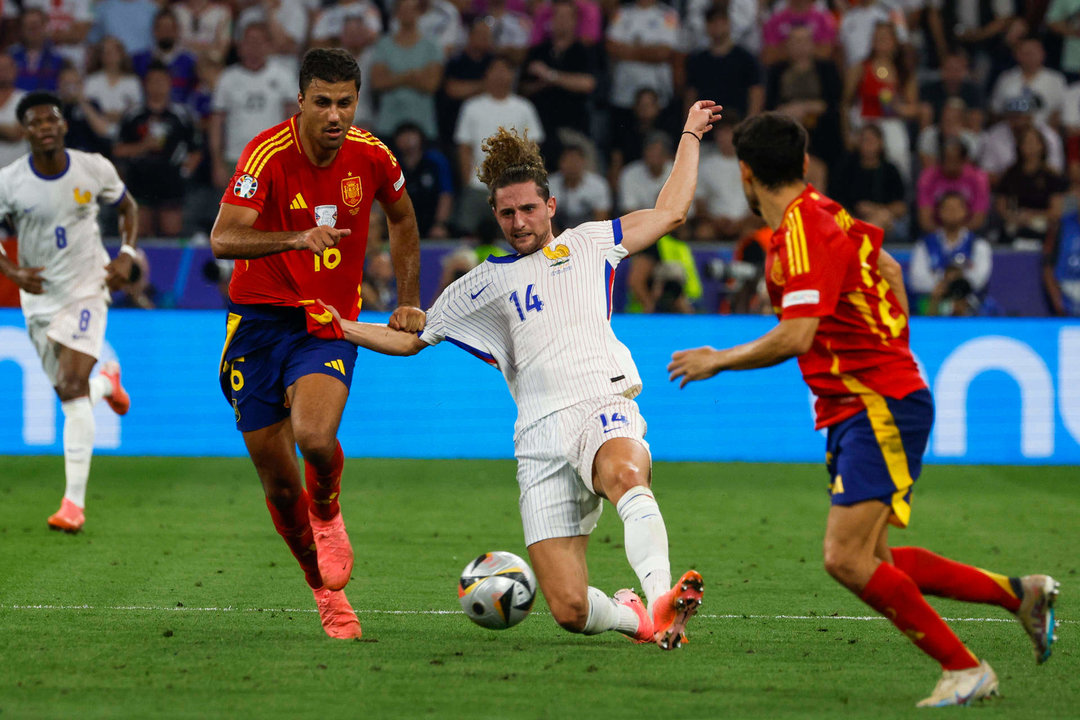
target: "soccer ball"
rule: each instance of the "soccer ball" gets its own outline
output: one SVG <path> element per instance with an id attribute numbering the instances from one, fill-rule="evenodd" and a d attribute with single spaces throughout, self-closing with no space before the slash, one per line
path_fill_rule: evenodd
<path id="1" fill-rule="evenodd" d="M 519 556 L 503 551 L 484 553 L 468 564 L 461 574 L 458 588 L 459 600 L 465 614 L 474 622 L 486 628 L 499 630 L 511 627 L 521 622 L 529 614 L 535 598 L 537 583 L 531 568 Z"/>

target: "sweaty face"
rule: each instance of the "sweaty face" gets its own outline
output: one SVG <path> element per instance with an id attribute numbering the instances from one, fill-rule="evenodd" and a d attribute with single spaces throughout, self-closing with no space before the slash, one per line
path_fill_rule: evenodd
<path id="1" fill-rule="evenodd" d="M 327 150 L 335 150 L 341 147 L 345 140 L 347 131 L 352 124 L 356 110 L 357 98 L 357 90 L 354 81 L 343 81 L 331 83 L 313 77 L 305 92 L 299 95 L 301 125 L 305 136 L 320 147 Z"/>
<path id="2" fill-rule="evenodd" d="M 551 220 L 555 213 L 555 198 L 549 198 L 546 202 L 540 194 L 537 184 L 530 181 L 507 186 L 494 191 L 494 210 L 496 219 L 507 241 L 518 254 L 525 255 L 535 252 L 546 245 L 551 240 Z"/>
<path id="3" fill-rule="evenodd" d="M 63 138 L 68 127 L 59 109 L 52 105 L 40 105 L 27 109 L 22 119 L 32 151 L 36 153 L 54 151 L 63 147 Z"/>

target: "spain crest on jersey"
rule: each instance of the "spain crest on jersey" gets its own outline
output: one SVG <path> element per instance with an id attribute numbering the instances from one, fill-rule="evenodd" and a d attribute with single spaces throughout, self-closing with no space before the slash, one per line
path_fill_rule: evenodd
<path id="1" fill-rule="evenodd" d="M 348 177 L 341 180 L 342 192 L 342 201 L 349 207 L 355 207 L 360 204 L 363 196 L 362 184 L 359 177 Z"/>

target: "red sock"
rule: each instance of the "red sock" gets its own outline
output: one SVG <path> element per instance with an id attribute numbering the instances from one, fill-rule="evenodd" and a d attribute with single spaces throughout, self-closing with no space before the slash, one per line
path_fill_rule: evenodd
<path id="1" fill-rule="evenodd" d="M 923 548 L 913 547 L 892 548 L 894 565 L 914 580 L 922 593 L 964 601 L 998 605 L 1011 612 L 1016 612 L 1020 605 L 1019 580 L 950 560 Z"/>
<path id="2" fill-rule="evenodd" d="M 303 490 L 291 508 L 281 511 L 267 499 L 266 503 L 277 531 L 284 540 L 304 571 L 307 583 L 314 589 L 320 588 L 323 584 L 318 567 L 313 536 L 308 515 L 309 497 Z"/>
<path id="3" fill-rule="evenodd" d="M 344 460 L 343 451 L 339 442 L 330 466 L 325 472 L 321 472 L 305 460 L 305 476 L 306 486 L 311 498 L 311 512 L 322 520 L 332 520 L 340 511 L 340 506 L 338 500 L 340 489 L 340 483 Z"/>
<path id="4" fill-rule="evenodd" d="M 915 583 L 905 574 L 892 565 L 881 562 L 860 596 L 862 600 L 887 618 L 922 650 L 940 663 L 945 670 L 956 670 L 976 667 L 979 662 L 921 595 Z"/>

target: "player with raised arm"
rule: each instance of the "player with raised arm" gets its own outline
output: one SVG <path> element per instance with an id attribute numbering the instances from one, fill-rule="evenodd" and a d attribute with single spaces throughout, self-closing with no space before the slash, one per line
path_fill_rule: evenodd
<path id="1" fill-rule="evenodd" d="M 1048 660 L 1054 638 L 1054 606 L 1059 584 L 1047 575 L 1008 577 L 950 560 L 918 547 L 888 547 L 888 524 L 906 527 L 910 517 L 910 494 L 919 473 L 934 414 L 932 398 L 909 350 L 908 305 L 900 265 L 882 249 L 883 230 L 857 219 L 805 181 L 807 133 L 796 121 L 776 112 L 750 118 L 736 128 L 734 142 L 748 204 L 774 229 L 766 260 L 766 285 L 780 324 L 763 336 L 746 344 L 719 351 L 709 347 L 675 352 L 669 368 L 672 380 L 681 379 L 681 387 L 724 371 L 768 367 L 797 356 L 806 383 L 816 396 L 817 429 L 828 428 L 826 464 L 830 477 L 831 506 L 825 531 L 824 564 L 829 574 L 889 620 L 944 669 L 932 694 L 917 704 L 921 707 L 965 705 L 998 692 L 998 679 L 989 665 L 972 654 L 926 601 L 923 594 L 1002 606 L 1016 615 L 1034 643 L 1037 662 Z"/>
<path id="2" fill-rule="evenodd" d="M 490 258 L 448 287 L 429 310 L 427 328 L 418 336 L 375 325 L 342 321 L 346 339 L 386 354 L 409 355 L 446 339 L 502 371 L 518 409 L 514 442 L 525 540 L 538 581 L 556 621 L 569 632 L 596 634 L 614 629 L 642 643 L 654 642 L 665 650 L 681 646 L 685 625 L 702 600 L 703 582 L 700 573 L 690 569 L 672 587 L 666 527 L 651 489 L 651 456 L 644 438 L 646 425 L 633 399 L 643 386 L 628 349 L 615 336 L 610 325 L 612 279 L 621 259 L 648 246 L 683 223 L 695 191 L 701 137 L 718 117 L 720 108 L 709 100 L 691 106 L 672 169 L 653 209 L 637 211 L 612 221 L 586 223 L 553 238 L 551 222 L 557 199 L 550 196 L 542 157 L 536 144 L 504 129 L 486 140 L 479 178 L 488 186 L 494 215 L 515 255 Z M 648 609 L 631 589 L 619 590 L 613 599 L 587 583 L 586 546 L 601 511 L 601 497 L 610 500 L 624 524 L 626 554 L 647 599 Z"/>
<path id="3" fill-rule="evenodd" d="M 400 304 L 390 318 L 390 327 L 415 333 L 424 327 L 424 313 L 419 308 L 419 240 L 414 212 L 397 159 L 377 137 L 352 125 L 361 79 L 356 61 L 343 50 L 314 49 L 304 55 L 299 74 L 299 113 L 258 135 L 248 144 L 225 191 L 210 240 L 215 256 L 237 260 L 230 284 L 226 340 L 220 366 L 222 389 L 235 411 L 236 422 L 261 481 L 274 525 L 300 564 L 313 591 L 325 632 L 335 638 L 360 638 L 361 626 L 342 589 L 349 580 L 354 558 L 338 501 L 344 456 L 336 435 L 352 381 L 357 348 L 344 340 L 332 316 L 315 301 L 319 296 L 336 305 L 350 320 L 358 315 L 370 209 L 377 200 L 386 213 Z M 304 457 L 304 486 L 296 459 L 297 446 Z"/>
<path id="4" fill-rule="evenodd" d="M 60 509 L 47 519 L 49 528 L 77 534 L 85 523 L 85 498 L 95 434 L 93 405 L 103 398 L 119 416 L 129 411 L 130 399 L 120 382 L 120 368 L 116 362 L 106 363 L 95 377 L 89 377 L 103 346 L 110 289 L 117 289 L 130 279 L 137 235 L 137 207 L 110 161 L 98 154 L 65 149 L 66 126 L 60 99 L 51 93 L 33 92 L 22 98 L 16 108 L 17 118 L 29 140 L 30 153 L 0 170 L 0 214 L 10 217 L 18 236 L 18 262 L 0 252 L 0 272 L 17 285 L 29 335 L 41 359 L 43 368 L 61 403 L 64 418 L 63 439 L 66 487 Z M 111 260 L 102 243 L 98 219 L 99 202 L 117 206 L 122 244 L 116 258 Z"/>

